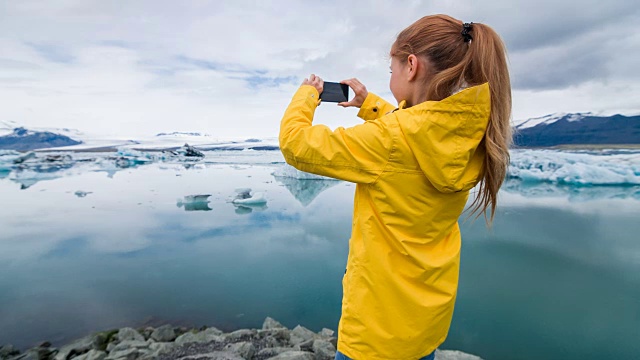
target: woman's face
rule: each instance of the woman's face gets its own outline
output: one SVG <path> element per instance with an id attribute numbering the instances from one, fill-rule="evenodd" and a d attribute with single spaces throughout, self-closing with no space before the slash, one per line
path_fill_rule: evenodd
<path id="1" fill-rule="evenodd" d="M 390 89 L 396 100 L 399 104 L 403 100 L 408 100 L 410 96 L 410 84 L 408 80 L 407 68 L 408 68 L 407 64 L 402 64 L 397 58 L 392 56 L 391 58 L 390 71 L 391 69 L 390 84 Z"/>

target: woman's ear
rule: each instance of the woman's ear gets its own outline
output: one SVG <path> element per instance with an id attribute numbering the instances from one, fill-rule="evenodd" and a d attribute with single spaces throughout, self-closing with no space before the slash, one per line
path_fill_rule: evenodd
<path id="1" fill-rule="evenodd" d="M 421 65 L 417 58 L 414 54 L 410 54 L 408 57 L 407 62 L 407 81 L 411 81 L 415 79 L 418 73 L 418 69 Z"/>

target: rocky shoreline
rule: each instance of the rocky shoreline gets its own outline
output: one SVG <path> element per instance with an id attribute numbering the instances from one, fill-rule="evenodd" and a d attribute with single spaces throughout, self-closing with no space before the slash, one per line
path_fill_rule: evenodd
<path id="1" fill-rule="evenodd" d="M 333 360 L 336 353 L 337 338 L 334 331 L 326 328 L 317 333 L 299 325 L 290 330 L 272 318 L 267 317 L 261 329 L 241 329 L 229 333 L 225 333 L 213 327 L 197 329 L 191 329 L 166 325 L 156 328 L 149 327 L 141 329 L 126 328 L 96 333 L 75 341 L 58 349 L 47 342 L 21 353 L 10 345 L 0 346 L 0 360 L 149 360 L 153 359 L 164 360 L 305 360 Z M 437 350 L 436 360 L 481 360 L 479 357 L 456 351 Z"/>

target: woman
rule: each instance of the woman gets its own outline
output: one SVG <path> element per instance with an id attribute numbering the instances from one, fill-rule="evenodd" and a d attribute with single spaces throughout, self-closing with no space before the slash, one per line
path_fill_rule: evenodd
<path id="1" fill-rule="evenodd" d="M 380 359 L 434 359 L 435 349 L 445 340 L 452 318 L 458 283 L 461 238 L 458 222 L 472 188 L 479 184 L 472 209 L 477 215 L 484 214 L 489 224 L 493 219 L 498 191 L 505 177 L 509 161 L 511 94 L 505 47 L 499 36 L 488 26 L 476 23 L 466 24 L 443 14 L 422 18 L 401 32 L 391 47 L 391 70 L 390 89 L 400 106 L 396 108 L 370 92 L 356 79 L 343 81 L 355 91 L 354 100 L 338 105 L 359 107 L 365 123 L 351 128 L 339 128 L 334 131 L 323 125 L 311 125 L 323 88 L 323 80 L 313 74 L 305 80 L 294 96 L 281 122 L 280 146 L 287 163 L 301 170 L 356 183 L 352 229 L 346 272 L 343 279 L 343 302 L 338 334 L 337 359 L 375 360 Z"/>

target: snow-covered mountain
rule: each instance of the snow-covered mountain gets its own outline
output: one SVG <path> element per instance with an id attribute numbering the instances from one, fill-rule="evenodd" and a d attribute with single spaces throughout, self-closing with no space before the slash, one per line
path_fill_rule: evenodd
<path id="1" fill-rule="evenodd" d="M 525 119 L 526 120 L 515 121 L 514 128 L 520 130 L 537 126 L 542 124 L 547 125 L 551 124 L 562 119 L 570 122 L 574 121 L 578 121 L 588 116 L 597 116 L 589 111 L 585 113 L 556 113 L 550 114 L 540 117 Z"/>
<path id="2" fill-rule="evenodd" d="M 81 141 L 76 141 L 68 136 L 57 133 L 46 131 L 33 131 L 22 127 L 18 127 L 13 129 L 10 133 L 0 136 L 0 149 L 23 150 L 21 151 L 55 147 L 76 145 L 81 144 Z"/>
<path id="3" fill-rule="evenodd" d="M 599 116 L 592 113 L 559 113 L 515 122 L 514 127 L 514 142 L 516 146 L 533 147 L 543 147 L 570 144 L 604 144 L 608 145 L 621 144 L 640 144 L 640 116 L 626 116 L 617 114 L 612 116 Z"/>
<path id="4" fill-rule="evenodd" d="M 195 137 L 202 136 L 210 136 L 209 134 L 196 132 L 176 132 L 164 133 L 165 132 L 156 134 L 156 137 L 168 137 L 166 136 L 172 137 L 170 136 L 177 137 L 182 137 L 197 136 Z"/>
<path id="5" fill-rule="evenodd" d="M 61 150 L 116 149 L 122 147 L 153 150 L 177 148 L 187 143 L 203 150 L 278 150 L 278 138 L 226 138 L 222 139 L 205 133 L 195 132 L 168 132 L 137 139 L 117 138 L 107 139 L 96 136 L 91 136 L 77 130 L 65 128 L 39 128 L 27 129 L 12 121 L 0 121 L 0 149 L 27 150 L 57 148 Z M 589 145 L 594 144 L 610 145 L 623 144 L 640 144 L 640 115 L 632 116 L 615 115 L 611 116 L 601 116 L 590 113 L 557 113 L 540 117 L 517 121 L 513 123 L 515 145 L 522 147 L 545 147 L 569 144 Z"/>

